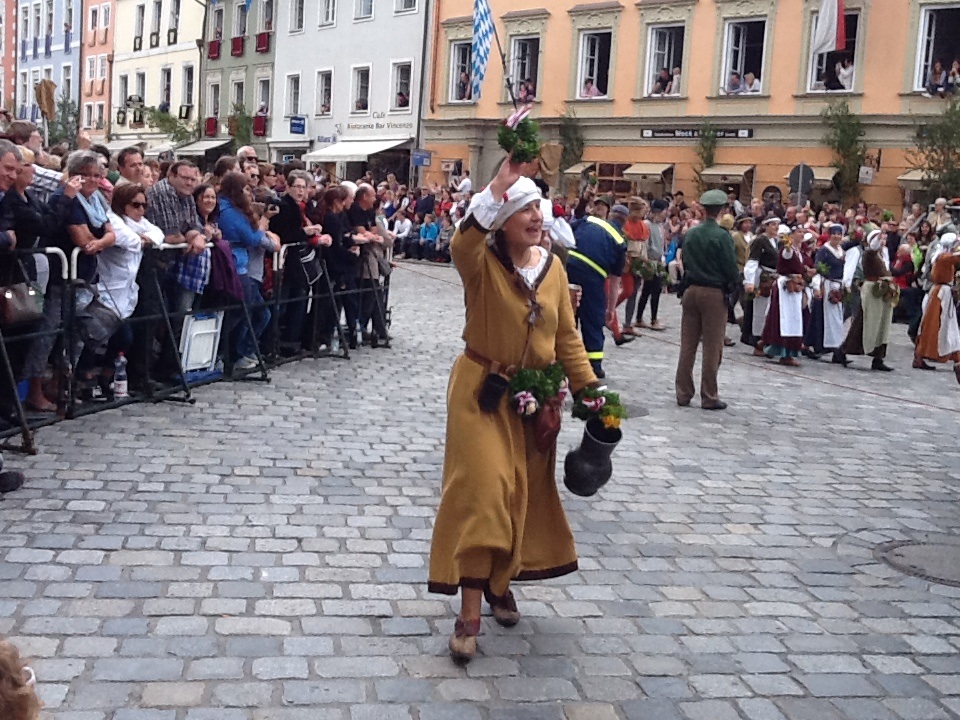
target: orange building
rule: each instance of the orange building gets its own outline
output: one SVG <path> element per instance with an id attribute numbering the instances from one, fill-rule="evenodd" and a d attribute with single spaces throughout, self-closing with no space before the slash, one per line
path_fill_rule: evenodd
<path id="1" fill-rule="evenodd" d="M 702 174 L 705 184 L 734 189 L 744 201 L 776 186 L 787 195 L 786 175 L 801 161 L 814 168 L 816 190 L 824 199 L 835 196 L 831 151 L 822 145 L 826 129 L 820 113 L 832 101 L 844 99 L 863 121 L 870 168 L 862 178 L 861 195 L 866 201 L 896 208 L 920 183 L 907 158 L 919 122 L 942 111 L 944 100 L 924 92 L 935 63 L 940 59 L 947 69 L 960 55 L 960 2 L 943 0 L 846 0 L 846 46 L 841 52 L 811 53 L 820 2 L 816 0 L 614 0 L 578 3 L 560 0 L 490 0 L 512 85 L 531 98 L 545 138 L 558 139 L 563 118 L 584 137 L 583 161 L 565 169 L 566 191 L 575 192 L 583 174 L 595 171 L 603 189 L 623 195 L 636 192 L 696 191 L 696 137 L 706 122 L 721 132 L 713 165 Z M 440 182 L 462 165 L 483 182 L 503 157 L 496 143 L 497 125 L 512 109 L 495 43 L 479 102 L 467 92 L 471 60 L 472 0 L 442 0 L 433 27 L 433 69 L 424 121 L 424 146 L 433 153 L 424 178 Z"/>
<path id="2" fill-rule="evenodd" d="M 80 88 L 79 111 L 80 125 L 94 141 L 105 143 L 110 131 L 112 69 L 114 45 L 114 0 L 97 0 L 83 3 L 83 11 L 80 49 L 82 82 Z"/>

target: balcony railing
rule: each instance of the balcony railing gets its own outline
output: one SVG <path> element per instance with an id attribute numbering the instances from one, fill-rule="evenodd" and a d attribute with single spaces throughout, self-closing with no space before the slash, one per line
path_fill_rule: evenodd
<path id="1" fill-rule="evenodd" d="M 220 58 L 221 52 L 221 40 L 216 39 L 208 41 L 208 59 L 212 60 L 216 60 Z"/>
<path id="2" fill-rule="evenodd" d="M 268 123 L 269 117 L 266 115 L 255 115 L 252 120 L 252 135 L 259 137 L 265 137 L 268 133 Z"/>
<path id="3" fill-rule="evenodd" d="M 44 58 L 50 58 L 52 54 L 52 35 L 47 34 L 44 39 Z"/>
<path id="4" fill-rule="evenodd" d="M 217 135 L 218 117 L 206 117 L 204 123 L 204 134 L 208 137 L 216 137 Z"/>
<path id="5" fill-rule="evenodd" d="M 258 53 L 270 53 L 271 33 L 269 32 L 261 32 L 256 35 L 256 40 L 255 51 Z"/>
<path id="6" fill-rule="evenodd" d="M 231 38 L 231 56 L 239 57 L 244 55 L 245 47 L 245 36 L 240 36 Z"/>

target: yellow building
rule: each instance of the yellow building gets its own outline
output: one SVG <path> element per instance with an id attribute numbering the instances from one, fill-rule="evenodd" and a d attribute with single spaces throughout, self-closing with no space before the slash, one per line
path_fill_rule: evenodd
<path id="1" fill-rule="evenodd" d="M 941 111 L 945 100 L 924 93 L 935 61 L 942 60 L 947 71 L 960 54 L 960 2 L 943 0 L 846 0 L 845 51 L 816 55 L 811 52 L 820 0 L 607 0 L 580 3 L 560 0 L 490 0 L 512 84 L 534 98 L 533 116 L 541 122 L 544 137 L 558 139 L 561 117 L 571 115 L 585 142 L 582 162 L 566 173 L 567 189 L 574 192 L 582 171 L 598 173 L 602 189 L 618 193 L 696 191 L 696 135 L 707 121 L 721 133 L 713 165 L 702 178 L 712 186 L 735 188 L 743 202 L 775 186 L 787 196 L 786 176 L 801 161 L 813 167 L 820 196 L 833 197 L 832 152 L 823 145 L 825 129 L 820 113 L 832 101 L 844 99 L 863 121 L 870 166 L 860 192 L 866 201 L 896 208 L 919 184 L 907 158 L 918 124 Z M 468 91 L 473 0 L 443 0 L 433 26 L 433 66 L 424 121 L 424 146 L 433 153 L 424 178 L 438 182 L 461 166 L 472 169 L 478 182 L 486 181 L 503 155 L 496 144 L 496 126 L 512 109 L 495 43 L 479 102 Z M 666 68 L 665 79 L 658 84 L 660 70 Z M 734 72 L 742 85 L 737 93 Z"/>

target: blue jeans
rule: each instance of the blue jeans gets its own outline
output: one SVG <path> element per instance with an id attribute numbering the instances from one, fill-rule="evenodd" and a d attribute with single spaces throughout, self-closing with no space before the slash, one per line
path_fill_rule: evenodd
<path id="1" fill-rule="evenodd" d="M 270 310 L 266 305 L 260 290 L 260 283 L 255 280 L 248 275 L 241 275 L 240 279 L 244 292 L 244 300 L 249 312 L 254 333 L 252 336 L 245 320 L 241 319 L 236 330 L 235 339 L 235 359 L 247 357 L 256 357 L 259 339 L 270 322 L 271 314 Z"/>

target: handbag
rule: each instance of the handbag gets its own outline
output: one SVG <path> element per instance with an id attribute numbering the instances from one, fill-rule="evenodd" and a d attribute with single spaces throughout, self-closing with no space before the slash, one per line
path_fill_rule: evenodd
<path id="1" fill-rule="evenodd" d="M 562 399 L 558 396 L 546 401 L 537 413 L 534 431 L 536 447 L 539 451 L 544 453 L 548 452 L 554 447 L 561 428 L 562 418 Z"/>
<path id="2" fill-rule="evenodd" d="M 35 288 L 24 282 L 0 287 L 0 326 L 9 327 L 39 321 L 43 316 L 41 302 L 42 298 Z"/>

